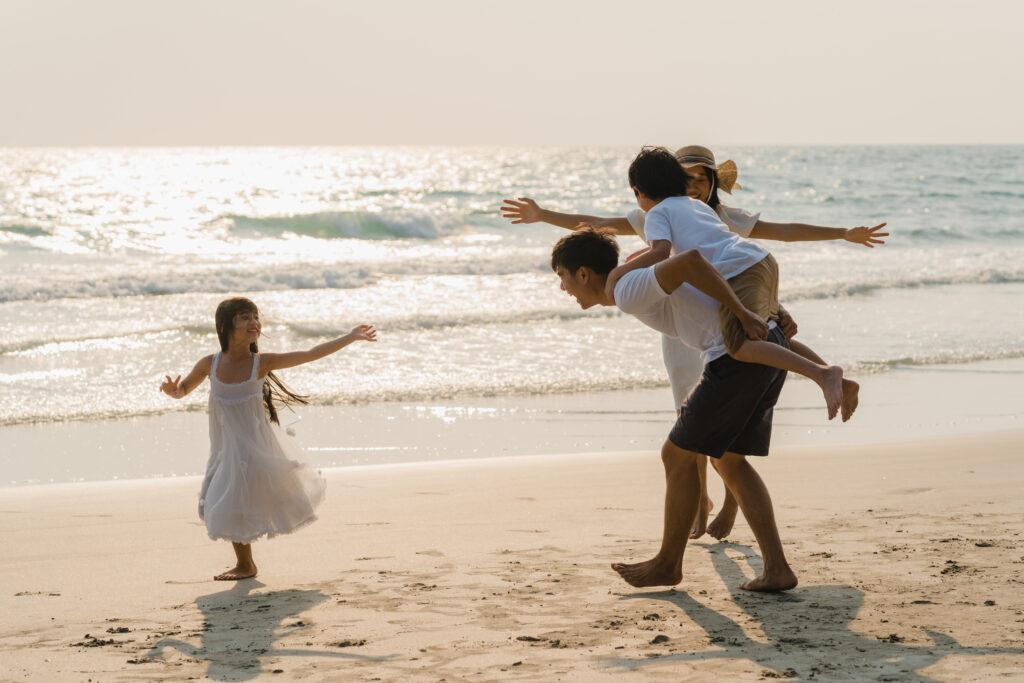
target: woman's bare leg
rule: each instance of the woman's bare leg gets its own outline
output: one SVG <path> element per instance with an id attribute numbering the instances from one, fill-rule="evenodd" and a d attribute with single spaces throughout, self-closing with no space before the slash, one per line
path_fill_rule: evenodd
<path id="1" fill-rule="evenodd" d="M 232 542 L 233 549 L 236 555 L 236 566 L 230 570 L 214 577 L 215 580 L 222 581 L 237 580 L 255 577 L 257 573 L 257 568 L 254 563 L 252 555 L 251 544 L 244 544 Z"/>

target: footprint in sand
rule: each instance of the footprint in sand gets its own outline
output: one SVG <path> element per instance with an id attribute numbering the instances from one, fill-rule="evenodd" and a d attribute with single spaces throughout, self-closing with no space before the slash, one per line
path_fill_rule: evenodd
<path id="1" fill-rule="evenodd" d="M 418 551 L 415 553 L 418 555 L 423 555 L 435 557 L 445 557 L 444 553 L 434 549 L 430 549 L 432 550 Z"/>

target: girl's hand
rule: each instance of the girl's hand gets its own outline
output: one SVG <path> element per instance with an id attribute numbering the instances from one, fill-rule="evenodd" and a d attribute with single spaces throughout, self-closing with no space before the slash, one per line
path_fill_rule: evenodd
<path id="1" fill-rule="evenodd" d="M 360 325 L 356 327 L 349 333 L 353 340 L 360 340 L 373 342 L 377 340 L 376 337 L 377 332 L 372 325 Z"/>
<path id="2" fill-rule="evenodd" d="M 541 209 L 534 200 L 527 197 L 519 197 L 518 201 L 511 199 L 505 199 L 501 208 L 502 216 L 510 220 L 512 224 L 532 223 L 540 221 Z"/>
<path id="3" fill-rule="evenodd" d="M 847 241 L 863 245 L 873 249 L 875 244 L 883 244 L 886 242 L 878 238 L 890 236 L 888 232 L 884 233 L 878 232 L 881 228 L 886 227 L 886 222 L 872 227 L 859 227 L 851 228 L 846 230 L 843 238 Z"/>
<path id="4" fill-rule="evenodd" d="M 748 338 L 755 340 L 763 340 L 767 339 L 769 332 L 769 326 L 764 320 L 747 309 L 743 315 L 737 316 L 741 323 Z"/>
<path id="5" fill-rule="evenodd" d="M 176 379 L 172 380 L 169 375 L 165 377 L 165 381 L 161 384 L 160 389 L 162 392 L 173 398 L 181 398 L 183 394 L 182 392 L 182 388 L 179 383 L 181 379 L 181 374 Z"/>

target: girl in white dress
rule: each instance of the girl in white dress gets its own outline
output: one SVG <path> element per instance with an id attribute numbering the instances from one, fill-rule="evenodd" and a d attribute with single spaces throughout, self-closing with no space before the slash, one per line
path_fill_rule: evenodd
<path id="1" fill-rule="evenodd" d="M 270 537 L 291 532 L 316 520 L 315 509 L 324 498 L 325 484 L 323 477 L 302 460 L 299 450 L 280 427 L 274 400 L 284 403 L 307 403 L 306 398 L 289 390 L 272 372 L 320 359 L 358 340 L 376 341 L 376 331 L 369 325 L 359 325 L 346 335 L 304 351 L 259 354 L 257 342 L 262 329 L 257 306 L 246 298 L 231 298 L 220 303 L 214 316 L 221 352 L 200 359 L 185 379 L 167 377 L 159 389 L 172 398 L 181 399 L 200 385 L 206 377 L 210 377 L 209 421 L 211 452 L 199 499 L 199 517 L 205 521 L 210 538 L 231 540 L 237 560 L 235 568 L 213 577 L 217 580 L 237 580 L 256 576 L 257 568 L 252 558 L 251 543 L 262 536 Z"/>

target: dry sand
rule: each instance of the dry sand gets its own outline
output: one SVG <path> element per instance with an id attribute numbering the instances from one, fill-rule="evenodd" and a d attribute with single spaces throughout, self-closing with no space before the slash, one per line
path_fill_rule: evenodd
<path id="1" fill-rule="evenodd" d="M 231 563 L 230 546 L 207 540 L 195 512 L 197 479 L 24 487 L 0 490 L 0 525 L 5 551 L 0 562 L 0 679 L 41 681 L 248 680 L 483 680 L 513 678 L 544 680 L 652 679 L 977 680 L 1024 678 L 1024 431 L 887 444 L 780 448 L 757 465 L 773 494 L 786 551 L 802 583 L 783 595 L 747 594 L 736 587 L 760 567 L 752 536 L 742 519 L 726 544 L 703 538 L 688 547 L 682 584 L 674 590 L 635 590 L 607 568 L 611 561 L 645 559 L 658 548 L 664 486 L 656 452 L 531 457 L 333 470 L 320 521 L 294 535 L 256 544 L 260 578 L 229 585 L 209 579 Z"/>

